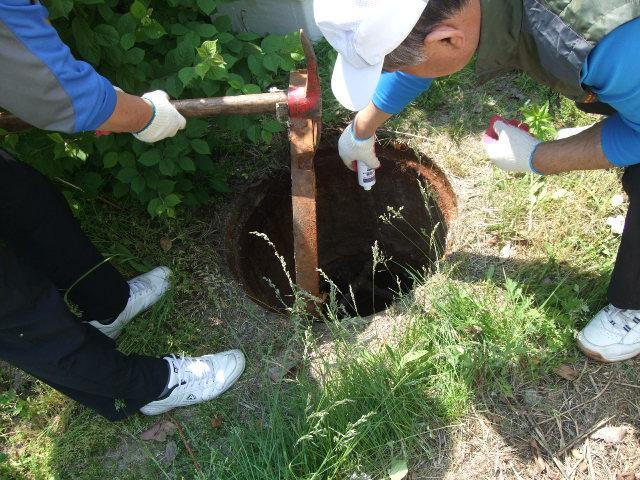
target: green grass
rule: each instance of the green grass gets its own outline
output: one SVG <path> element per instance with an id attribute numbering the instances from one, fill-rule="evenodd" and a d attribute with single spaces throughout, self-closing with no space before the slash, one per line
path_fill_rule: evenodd
<path id="1" fill-rule="evenodd" d="M 476 144 L 492 113 L 517 117 L 524 102 L 549 103 L 555 128 L 594 121 L 523 76 L 513 75 L 476 87 L 472 68 L 436 83 L 432 91 L 385 127 L 387 131 L 410 132 L 427 140 L 409 142 L 425 151 L 457 179 L 455 184 L 473 185 L 462 214 L 470 226 L 458 249 L 434 276 L 419 279 L 417 292 L 401 299 L 397 308 L 405 320 L 387 343 L 371 345 L 357 339 L 367 323 L 330 320 L 325 329 L 311 328 L 303 317 L 287 319 L 268 314 L 249 302 L 230 278 L 224 263 L 224 224 L 227 199 L 176 220 L 150 220 L 144 212 L 125 204 L 119 210 L 95 201 L 79 203 L 80 221 L 99 247 L 128 276 L 161 263 L 173 267 L 176 286 L 162 303 L 128 327 L 119 344 L 122 351 L 156 355 L 171 353 L 201 354 L 240 346 L 248 356 L 248 369 L 236 387 L 219 400 L 174 413 L 195 453 L 198 467 L 176 435 L 179 452 L 173 464 L 159 462 L 165 444 L 141 442 L 138 435 L 157 420 L 138 416 L 112 425 L 38 382 L 28 382 L 14 394 L 11 372 L 2 372 L 0 408 L 0 477 L 40 479 L 175 479 L 308 480 L 364 478 L 384 479 L 395 460 L 406 460 L 410 466 L 437 461 L 438 431 L 465 415 L 486 393 L 510 398 L 520 382 L 543 377 L 560 362 L 576 357 L 573 335 L 605 301 L 606 280 L 612 268 L 617 242 L 605 224 L 605 218 L 622 212 L 609 201 L 620 189 L 616 172 L 579 173 L 544 179 L 490 171 Z M 230 138 L 228 152 L 221 152 L 234 170 L 236 186 L 248 184 L 283 163 L 284 137 L 271 146 L 246 152 Z M 280 382 L 272 380 L 269 370 L 290 354 L 304 366 Z M 324 88 L 327 128 L 336 128 L 349 117 Z M 333 54 L 325 44 L 319 48 L 324 84 L 328 86 Z M 518 256 L 502 260 L 498 252 L 508 241 L 517 246 Z M 160 246 L 160 238 L 172 239 L 173 247 L 165 253 Z M 498 245 L 488 247 L 485 239 L 494 236 Z M 213 427 L 212 418 L 222 419 L 222 426 Z"/>

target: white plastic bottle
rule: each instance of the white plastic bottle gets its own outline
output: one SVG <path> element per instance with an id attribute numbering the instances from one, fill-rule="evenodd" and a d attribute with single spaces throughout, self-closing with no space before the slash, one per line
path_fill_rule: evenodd
<path id="1" fill-rule="evenodd" d="M 358 181 L 360 186 L 369 192 L 376 183 L 376 170 L 368 167 L 365 163 L 361 161 L 357 161 Z"/>

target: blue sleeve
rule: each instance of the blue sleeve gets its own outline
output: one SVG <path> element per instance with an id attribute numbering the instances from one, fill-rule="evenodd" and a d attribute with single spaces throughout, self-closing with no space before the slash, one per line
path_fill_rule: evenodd
<path id="1" fill-rule="evenodd" d="M 95 130 L 113 114 L 117 101 L 116 93 L 111 83 L 95 71 L 89 64 L 75 59 L 49 22 L 47 9 L 41 4 L 27 0 L 0 0 L 0 68 L 3 72 L 3 79 L 0 88 L 0 106 L 40 128 L 70 132 Z"/>
<path id="2" fill-rule="evenodd" d="M 618 113 L 605 122 L 602 134 L 602 148 L 609 161 L 616 166 L 623 167 L 640 163 L 640 18 L 624 24 L 611 32 L 594 48 L 583 67 L 582 82 L 598 95 L 599 100 L 611 105 Z"/>
<path id="3" fill-rule="evenodd" d="M 408 105 L 420 95 L 425 92 L 431 87 L 433 80 L 429 78 L 418 77 L 407 73 L 397 71 L 395 72 L 384 72 L 377 87 L 376 91 L 372 100 L 375 106 L 384 112 L 390 114 L 398 114 Z"/>

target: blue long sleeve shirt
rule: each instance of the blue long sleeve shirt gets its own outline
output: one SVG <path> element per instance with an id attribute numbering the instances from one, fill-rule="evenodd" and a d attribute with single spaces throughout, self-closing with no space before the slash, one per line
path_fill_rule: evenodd
<path id="1" fill-rule="evenodd" d="M 602 131 L 602 148 L 607 158 L 612 164 L 622 167 L 640 163 L 640 18 L 620 26 L 604 38 L 591 53 L 583 66 L 582 81 L 589 89 L 598 95 L 599 100 L 612 106 L 618 113 L 606 120 Z"/>
<path id="2" fill-rule="evenodd" d="M 108 80 L 100 75 L 87 63 L 76 60 L 49 22 L 47 9 L 36 1 L 26 0 L 0 0 L 0 69 L 3 78 L 0 87 L 0 107 L 41 129 L 61 131 L 70 133 L 98 129 L 113 113 L 118 100 L 113 86 Z"/>
<path id="3" fill-rule="evenodd" d="M 640 163 L 640 19 L 636 19 L 619 27 L 607 35 L 592 51 L 582 69 L 582 83 L 599 96 L 599 100 L 612 106 L 618 113 L 606 120 L 602 131 L 602 148 L 609 161 L 616 166 L 623 167 Z M 383 73 L 372 101 L 381 110 L 390 114 L 397 114 L 420 95 L 430 89 L 432 79 L 421 78 L 401 72 Z"/>

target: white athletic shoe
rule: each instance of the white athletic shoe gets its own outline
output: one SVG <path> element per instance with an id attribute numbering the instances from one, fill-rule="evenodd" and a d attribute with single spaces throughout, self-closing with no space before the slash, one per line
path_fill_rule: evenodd
<path id="1" fill-rule="evenodd" d="M 164 357 L 170 366 L 169 393 L 163 398 L 152 402 L 139 409 L 144 415 L 158 415 L 178 407 L 189 406 L 216 398 L 230 388 L 238 379 L 245 369 L 245 358 L 242 352 L 238 350 L 232 350 L 226 352 L 198 357 Z"/>
<path id="2" fill-rule="evenodd" d="M 577 342 L 580 349 L 590 358 L 603 362 L 609 363 L 627 360 L 640 354 L 640 310 L 623 310 L 610 305 L 599 312 L 578 335 Z"/>
<path id="3" fill-rule="evenodd" d="M 169 278 L 171 274 L 171 270 L 167 267 L 158 267 L 129 281 L 130 293 L 129 299 L 125 308 L 115 320 L 109 324 L 103 324 L 97 321 L 87 322 L 96 328 L 106 335 L 114 339 L 118 337 L 125 325 L 131 321 L 135 316 L 153 306 L 166 292 L 170 286 Z"/>

